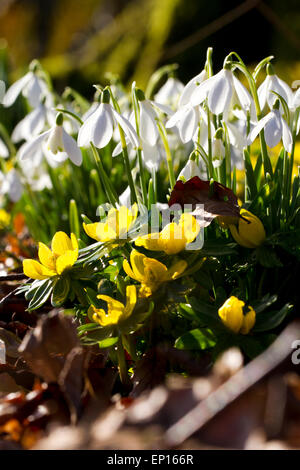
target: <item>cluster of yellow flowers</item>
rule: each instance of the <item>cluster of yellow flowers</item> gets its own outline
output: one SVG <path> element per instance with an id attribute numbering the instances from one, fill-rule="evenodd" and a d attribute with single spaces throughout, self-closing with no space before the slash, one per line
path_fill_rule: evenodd
<path id="1" fill-rule="evenodd" d="M 177 279 L 182 276 L 187 267 L 187 262 L 183 260 L 174 261 L 170 268 L 156 259 L 148 257 L 134 249 L 130 253 L 130 263 L 126 258 L 123 262 L 123 269 L 130 278 L 140 283 L 138 295 L 136 285 L 128 285 L 126 291 L 126 305 L 106 295 L 98 295 L 99 299 L 106 301 L 107 305 L 107 312 L 92 305 L 89 310 L 89 316 L 102 326 L 115 325 L 132 315 L 138 296 L 147 298 L 157 291 L 162 284 Z M 78 258 L 78 243 L 74 234 L 68 235 L 60 231 L 53 236 L 50 250 L 44 243 L 39 243 L 38 256 L 40 262 L 32 259 L 26 259 L 23 263 L 24 273 L 30 278 L 40 280 L 62 275 L 74 265 Z M 199 233 L 200 226 L 196 219 L 190 214 L 182 214 L 178 223 L 173 222 L 164 227 L 161 232 L 138 237 L 134 240 L 135 245 L 153 251 L 161 251 L 169 255 L 175 255 L 184 250 L 189 243 L 193 242 Z M 123 241 L 137 218 L 138 208 L 135 203 L 130 210 L 125 205 L 118 209 L 113 208 L 109 211 L 105 222 L 83 224 L 84 229 L 88 236 L 100 242 L 109 242 L 111 249 Z M 223 227 L 229 228 L 235 240 L 241 245 L 248 248 L 255 248 L 265 241 L 265 230 L 260 220 L 254 215 L 245 209 L 241 209 L 242 218 L 235 219 L 223 217 L 220 222 Z M 251 306 L 244 314 L 245 303 L 232 295 L 219 310 L 219 315 L 223 323 L 233 332 L 247 334 L 255 324 L 255 313 Z"/>

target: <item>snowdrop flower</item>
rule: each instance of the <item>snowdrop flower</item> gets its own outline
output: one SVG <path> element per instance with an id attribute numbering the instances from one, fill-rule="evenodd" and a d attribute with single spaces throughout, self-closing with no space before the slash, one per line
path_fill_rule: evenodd
<path id="1" fill-rule="evenodd" d="M 249 145 L 253 142 L 260 132 L 264 129 L 264 134 L 267 145 L 271 148 L 275 147 L 279 142 L 282 138 L 283 146 L 287 152 L 292 152 L 292 145 L 293 141 L 291 132 L 286 122 L 283 118 L 279 110 L 279 102 L 278 98 L 274 105 L 273 110 L 260 120 L 250 133 L 248 137 L 248 143 Z"/>
<path id="2" fill-rule="evenodd" d="M 193 93 L 190 101 L 193 106 L 201 104 L 207 97 L 208 101 L 208 106 L 211 111 L 212 112 L 217 115 L 228 111 L 234 94 L 242 108 L 246 110 L 250 110 L 252 103 L 252 99 L 248 91 L 234 75 L 231 70 L 227 70 L 226 66 L 214 76 L 206 80 L 199 85 Z"/>
<path id="3" fill-rule="evenodd" d="M 37 151 L 40 151 L 44 142 L 46 142 L 48 156 L 50 156 L 56 161 L 60 162 L 68 158 L 77 166 L 80 166 L 82 162 L 82 154 L 80 149 L 73 138 L 67 134 L 63 127 L 63 115 L 59 113 L 56 119 L 56 124 L 50 128 L 50 129 L 35 137 L 21 146 L 19 150 L 19 159 L 24 160 L 29 158 L 33 159 Z"/>
<path id="4" fill-rule="evenodd" d="M 180 107 L 177 112 L 175 112 L 167 122 L 165 127 L 168 129 L 173 128 L 175 125 L 178 129 L 180 138 L 184 144 L 185 143 L 189 142 L 193 137 L 197 129 L 199 122 L 200 118 L 199 109 L 188 104 L 187 105 Z"/>
<path id="5" fill-rule="evenodd" d="M 6 145 L 2 139 L 0 137 L 0 157 L 7 158 L 9 157 L 9 151 Z"/>
<path id="6" fill-rule="evenodd" d="M 17 202 L 22 196 L 23 188 L 18 172 L 14 168 L 10 170 L 5 174 L 0 171 L 0 181 L 1 185 L 0 194 L 3 195 L 7 195 L 12 202 Z"/>
<path id="7" fill-rule="evenodd" d="M 12 85 L 8 89 L 4 95 L 2 104 L 6 107 L 11 106 L 15 101 L 21 92 L 24 97 L 28 99 L 29 103 L 32 107 L 38 106 L 41 101 L 43 97 L 50 97 L 51 95 L 44 80 L 37 75 L 36 71 L 37 65 L 33 64 L 30 71 L 24 76 L 18 80 Z"/>
<path id="8" fill-rule="evenodd" d="M 214 168 L 218 168 L 222 163 L 223 160 L 225 156 L 225 149 L 223 141 L 223 136 L 224 132 L 222 128 L 218 128 L 212 140 L 212 157 L 213 155 L 212 162 Z"/>
<path id="9" fill-rule="evenodd" d="M 136 95 L 139 102 L 140 112 L 140 136 L 143 142 L 151 147 L 155 146 L 159 137 L 159 133 L 157 123 L 158 118 L 159 120 L 159 112 L 162 112 L 167 115 L 174 114 L 170 107 L 157 102 L 145 99 L 144 93 L 140 89 L 136 89 Z"/>
<path id="10" fill-rule="evenodd" d="M 263 111 L 265 107 L 267 103 L 271 110 L 277 98 L 278 98 L 274 92 L 278 93 L 286 102 L 289 107 L 291 107 L 293 102 L 293 93 L 290 87 L 274 73 L 272 66 L 268 63 L 267 70 L 267 77 L 263 82 L 258 89 L 258 95 L 260 106 Z"/>
<path id="11" fill-rule="evenodd" d="M 182 92 L 183 92 L 184 86 L 181 81 L 173 77 L 169 77 L 165 83 L 154 97 L 156 102 L 169 106 L 174 109 L 177 105 Z"/>
<path id="12" fill-rule="evenodd" d="M 179 107 L 185 106 L 186 105 L 190 103 L 190 99 L 194 92 L 200 84 L 206 80 L 207 78 L 207 74 L 206 70 L 202 70 L 199 74 L 192 78 L 185 86 L 181 94 L 179 102 Z"/>
<path id="13" fill-rule="evenodd" d="M 110 96 L 108 90 L 104 90 L 102 96 L 102 103 L 98 105 L 95 111 L 89 115 L 80 129 L 78 135 L 78 140 L 77 140 L 79 147 L 84 147 L 89 146 L 91 142 L 98 148 L 103 148 L 110 142 L 113 136 L 114 127 L 119 124 L 127 137 L 134 147 L 139 147 L 139 139 L 134 129 L 128 120 L 120 114 L 109 104 Z"/>
<path id="14" fill-rule="evenodd" d="M 13 132 L 11 137 L 13 142 L 16 143 L 22 140 L 26 140 L 27 141 L 41 133 L 44 129 L 47 117 L 47 110 L 43 103 L 40 103 L 35 109 L 28 114 L 18 123 Z"/>

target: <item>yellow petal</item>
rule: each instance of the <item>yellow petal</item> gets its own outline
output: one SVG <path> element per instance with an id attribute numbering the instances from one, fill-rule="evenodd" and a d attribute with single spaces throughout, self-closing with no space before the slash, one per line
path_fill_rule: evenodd
<path id="1" fill-rule="evenodd" d="M 199 233 L 200 229 L 200 225 L 197 221 L 195 217 L 188 213 L 185 213 L 181 215 L 181 216 L 179 224 L 183 229 L 184 238 L 185 238 L 187 243 L 189 243 L 193 242 Z"/>
<path id="2" fill-rule="evenodd" d="M 226 327 L 235 333 L 239 333 L 240 329 L 242 328 L 244 316 L 243 313 L 243 308 L 245 303 L 234 296 L 232 296 L 226 300 L 224 304 L 219 308 L 218 313 L 222 321 Z"/>
<path id="3" fill-rule="evenodd" d="M 229 228 L 232 235 L 236 242 L 240 245 L 247 248 L 255 248 L 255 245 L 248 240 L 247 240 L 240 236 L 240 235 L 235 225 L 229 225 Z"/>
<path id="4" fill-rule="evenodd" d="M 56 275 L 56 272 L 50 270 L 45 267 L 41 264 L 35 260 L 31 259 L 28 259 L 23 261 L 23 270 L 25 275 L 30 278 L 38 280 L 42 280 Z"/>
<path id="5" fill-rule="evenodd" d="M 138 246 L 142 246 L 149 250 L 154 251 L 163 251 L 163 244 L 159 237 L 159 233 L 151 233 L 153 234 L 148 234 L 144 236 L 140 237 L 138 237 L 135 241 L 135 245 Z"/>
<path id="6" fill-rule="evenodd" d="M 39 259 L 42 264 L 43 265 L 49 269 L 55 271 L 55 257 L 50 249 L 44 244 L 40 242 L 39 244 L 38 255 Z"/>
<path id="7" fill-rule="evenodd" d="M 127 286 L 126 291 L 126 304 L 125 309 L 122 315 L 122 320 L 124 320 L 130 316 L 133 311 L 136 304 L 137 298 L 136 287 L 133 285 L 129 286 Z"/>
<path id="8" fill-rule="evenodd" d="M 170 223 L 163 229 L 160 235 L 160 239 L 162 248 L 165 253 L 169 255 L 176 254 L 184 250 L 186 243 L 182 227 L 175 223 Z"/>
<path id="9" fill-rule="evenodd" d="M 123 262 L 123 268 L 127 275 L 133 279 L 134 279 L 138 280 L 133 272 L 130 265 L 126 259 Z"/>
<path id="10" fill-rule="evenodd" d="M 131 255 L 130 253 L 130 258 L 132 270 L 136 279 L 138 280 L 142 280 L 144 276 L 144 269 L 145 269 L 144 265 L 144 261 L 147 257 L 145 255 L 140 253 L 136 250 L 132 250 Z"/>
<path id="11" fill-rule="evenodd" d="M 73 266 L 76 261 L 78 257 L 78 252 L 74 250 L 69 250 L 57 258 L 56 263 L 56 270 L 58 274 L 62 274 L 63 271 Z"/>
<path id="12" fill-rule="evenodd" d="M 78 242 L 76 237 L 74 233 L 71 233 L 71 239 L 72 249 L 76 251 L 78 251 L 79 247 L 78 246 Z"/>
<path id="13" fill-rule="evenodd" d="M 73 249 L 72 243 L 70 238 L 69 237 L 65 232 L 59 231 L 54 236 L 52 240 L 52 244 L 51 247 L 54 254 L 58 256 L 62 255 L 66 252 Z"/>
<path id="14" fill-rule="evenodd" d="M 252 307 L 250 305 L 249 307 L 249 311 L 244 315 L 242 327 L 241 326 L 240 333 L 243 334 L 248 334 L 249 332 L 253 327 L 256 321 L 256 314 Z"/>
<path id="15" fill-rule="evenodd" d="M 106 303 L 107 301 L 108 311 L 112 310 L 116 310 L 123 311 L 125 307 L 122 303 L 115 299 L 109 296 L 105 295 L 98 295 L 97 298 L 105 301 Z"/>
<path id="16" fill-rule="evenodd" d="M 145 258 L 144 260 L 145 272 L 144 270 L 145 275 L 144 277 L 145 283 L 161 283 L 167 280 L 167 276 L 168 272 L 167 268 L 164 264 L 153 258 Z"/>

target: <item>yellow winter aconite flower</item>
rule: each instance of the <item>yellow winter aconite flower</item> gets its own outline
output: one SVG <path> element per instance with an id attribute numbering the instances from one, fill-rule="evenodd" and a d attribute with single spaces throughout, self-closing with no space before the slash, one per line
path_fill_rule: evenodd
<path id="1" fill-rule="evenodd" d="M 39 245 L 38 255 L 40 262 L 32 259 L 23 260 L 23 270 L 25 275 L 33 279 L 43 280 L 53 276 L 60 275 L 67 269 L 73 266 L 78 257 L 78 243 L 75 235 L 72 232 L 71 238 L 64 232 L 60 231 L 55 234 L 52 240 L 51 250 L 44 244 L 40 242 Z"/>
<path id="2" fill-rule="evenodd" d="M 10 214 L 6 211 L 4 209 L 0 209 L 0 229 L 5 228 L 9 225 L 10 221 Z"/>
<path id="3" fill-rule="evenodd" d="M 229 329 L 235 333 L 248 334 L 253 327 L 255 323 L 256 319 L 256 314 L 252 307 L 250 306 L 247 307 L 248 311 L 244 314 L 244 309 L 245 303 L 234 296 L 229 297 L 223 305 L 219 308 L 218 313 L 224 325 Z"/>
<path id="4" fill-rule="evenodd" d="M 166 254 L 171 255 L 176 254 L 185 249 L 186 245 L 194 241 L 200 230 L 200 226 L 196 219 L 190 214 L 182 214 L 178 224 L 173 222 L 165 226 L 163 230 L 159 233 L 153 233 L 140 237 L 135 240 L 135 244 L 138 246 L 142 246 L 149 250 L 156 251 L 164 251 Z"/>
<path id="5" fill-rule="evenodd" d="M 113 208 L 109 210 L 108 215 L 105 222 L 100 222 L 88 224 L 83 223 L 84 229 L 88 236 L 98 241 L 102 242 L 106 242 L 115 240 L 120 239 L 125 239 L 127 233 L 136 219 L 137 218 L 138 208 L 137 204 L 135 203 L 130 210 L 125 206 L 121 206 L 119 209 Z"/>
<path id="6" fill-rule="evenodd" d="M 107 303 L 107 314 L 104 309 L 99 309 L 92 305 L 90 307 L 88 313 L 89 317 L 92 317 L 94 321 L 102 326 L 111 326 L 116 325 L 120 322 L 126 320 L 132 313 L 136 304 L 137 298 L 136 287 L 132 285 L 126 287 L 126 305 L 116 300 L 109 296 L 105 295 L 98 295 L 97 298 L 103 300 Z"/>
<path id="7" fill-rule="evenodd" d="M 236 242 L 242 246 L 248 248 L 255 248 L 259 246 L 265 241 L 266 235 L 264 227 L 260 219 L 250 212 L 245 209 L 241 209 L 240 214 L 244 218 L 239 218 L 237 225 L 232 224 L 228 225 L 232 235 Z"/>
<path id="8" fill-rule="evenodd" d="M 187 266 L 187 262 L 182 260 L 175 263 L 169 268 L 168 268 L 162 263 L 155 259 L 146 257 L 145 255 L 140 253 L 136 250 L 132 250 L 130 257 L 131 266 L 128 261 L 124 259 L 123 268 L 127 274 L 127 275 L 141 283 L 140 295 L 143 297 L 147 297 L 157 290 L 161 284 L 176 279 L 183 273 Z"/>

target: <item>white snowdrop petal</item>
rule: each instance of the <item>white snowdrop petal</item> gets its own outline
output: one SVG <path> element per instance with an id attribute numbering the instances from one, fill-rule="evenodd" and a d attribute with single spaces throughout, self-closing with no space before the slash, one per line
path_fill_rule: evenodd
<path id="1" fill-rule="evenodd" d="M 34 158 L 35 153 L 37 152 L 39 148 L 42 143 L 50 133 L 50 130 L 48 130 L 29 141 L 24 143 L 20 148 L 18 152 L 18 155 L 20 160 L 24 160 L 30 158 Z"/>
<path id="2" fill-rule="evenodd" d="M 275 112 L 272 119 L 268 121 L 264 128 L 264 133 L 266 144 L 271 148 L 275 147 L 280 141 L 281 140 L 282 132 L 282 127 L 281 122 Z"/>
<path id="3" fill-rule="evenodd" d="M 18 96 L 24 88 L 32 78 L 33 75 L 32 72 L 28 72 L 28 73 L 9 87 L 6 93 L 3 98 L 3 103 L 2 101 L 3 106 L 8 107 L 12 105 L 14 103 Z"/>
<path id="4" fill-rule="evenodd" d="M 268 90 L 270 78 L 269 74 L 259 87 L 258 90 L 258 97 L 261 110 L 263 110 L 266 104 L 267 100 Z"/>
<path id="5" fill-rule="evenodd" d="M 95 126 L 96 126 L 99 114 L 99 111 L 95 111 L 97 112 L 92 113 L 79 129 L 78 137 L 77 140 L 78 146 L 82 147 L 86 147 L 89 146 L 91 141 L 92 141 L 92 137 Z"/>
<path id="6" fill-rule="evenodd" d="M 200 177 L 201 179 L 201 174 L 200 170 L 198 166 L 194 160 L 188 160 L 188 161 L 184 167 L 181 171 L 177 179 L 181 179 L 182 177 L 187 181 L 192 178 L 196 176 Z"/>
<path id="7" fill-rule="evenodd" d="M 190 98 L 190 103 L 192 106 L 196 106 L 200 104 L 206 99 L 209 92 L 216 80 L 218 80 L 218 74 L 206 80 L 196 87 Z"/>
<path id="8" fill-rule="evenodd" d="M 207 74 L 205 70 L 202 70 L 198 75 L 194 77 L 188 82 L 184 88 L 180 97 L 179 103 L 179 107 L 181 107 L 189 103 L 192 95 L 193 93 L 196 89 L 203 81 L 207 79 Z"/>
<path id="9" fill-rule="evenodd" d="M 181 140 L 185 143 L 189 142 L 192 139 L 197 128 L 198 122 L 198 116 L 194 108 L 189 108 L 181 120 L 178 126 Z"/>
<path id="10" fill-rule="evenodd" d="M 113 132 L 114 127 L 113 118 L 110 111 L 110 105 L 106 103 L 102 103 L 99 108 L 98 118 L 95 122 L 95 125 L 92 130 L 92 141 L 97 148 L 103 148 L 109 143 L 112 138 Z"/>
<path id="11" fill-rule="evenodd" d="M 293 108 L 296 110 L 299 106 L 300 108 L 300 86 L 294 94 L 293 99 Z"/>
<path id="12" fill-rule="evenodd" d="M 185 113 L 188 108 L 185 106 L 186 107 L 179 108 L 178 111 L 176 111 L 166 123 L 165 127 L 168 129 L 173 127 L 177 125 L 177 124 Z"/>
<path id="13" fill-rule="evenodd" d="M 16 202 L 20 199 L 22 194 L 23 188 L 20 178 L 16 170 L 12 169 L 7 173 L 6 178 L 7 183 L 8 187 L 8 191 L 7 191 L 9 198 L 12 202 Z"/>
<path id="14" fill-rule="evenodd" d="M 174 114 L 174 111 L 167 105 L 165 105 L 156 101 L 150 101 L 151 104 L 159 110 L 165 114 L 170 115 Z"/>
<path id="15" fill-rule="evenodd" d="M 231 72 L 224 70 L 218 74 L 218 78 L 213 84 L 208 96 L 208 107 L 213 113 L 217 115 L 223 113 L 228 107 L 230 103 L 232 95 L 232 88 L 228 74 L 224 72 Z"/>
<path id="16" fill-rule="evenodd" d="M 122 150 L 122 147 L 121 142 L 119 142 L 114 149 L 112 155 L 112 157 L 115 157 L 121 154 Z"/>
<path id="17" fill-rule="evenodd" d="M 252 102 L 252 99 L 250 94 L 243 84 L 233 75 L 232 75 L 234 87 L 239 100 L 243 109 L 249 110 L 251 106 Z"/>
<path id="18" fill-rule="evenodd" d="M 139 147 L 139 139 L 137 134 L 134 128 L 128 119 L 118 113 L 114 110 L 112 110 L 113 114 L 114 117 L 121 127 L 129 139 L 134 147 Z"/>
<path id="19" fill-rule="evenodd" d="M 293 141 L 292 134 L 288 125 L 284 119 L 282 118 L 281 117 L 282 135 L 282 139 L 283 145 L 285 149 L 288 153 L 291 153 L 292 149 Z"/>
<path id="20" fill-rule="evenodd" d="M 40 103 L 41 99 L 43 95 L 43 88 L 41 84 L 42 80 L 37 77 L 34 73 L 32 78 L 23 89 L 23 96 L 24 96 L 28 99 L 29 103 L 32 107 L 37 107 Z"/>
<path id="21" fill-rule="evenodd" d="M 157 125 L 155 119 L 155 114 L 151 107 L 146 105 L 148 104 L 143 100 L 140 104 L 140 132 L 141 138 L 151 146 L 153 147 L 156 143 L 158 136 L 158 132 Z"/>
<path id="22" fill-rule="evenodd" d="M 0 137 L 0 157 L 4 158 L 8 158 L 9 156 L 9 151 L 6 145 Z"/>
<path id="23" fill-rule="evenodd" d="M 62 137 L 65 151 L 70 159 L 76 166 L 80 166 L 82 163 L 82 154 L 80 149 L 77 145 L 76 141 L 70 136 L 67 133 L 63 128 Z"/>
<path id="24" fill-rule="evenodd" d="M 251 131 L 248 137 L 247 142 L 249 146 L 255 139 L 269 121 L 273 119 L 273 112 L 271 112 L 269 113 L 257 123 Z"/>
<path id="25" fill-rule="evenodd" d="M 45 125 L 46 115 L 46 111 L 43 105 L 39 105 L 39 106 L 18 123 L 13 132 L 11 137 L 13 142 L 18 142 L 23 139 L 28 141 L 33 137 L 39 134 L 43 131 Z"/>
<path id="26" fill-rule="evenodd" d="M 146 142 L 143 142 L 142 147 L 142 157 L 146 167 L 151 173 L 153 170 L 157 171 L 161 157 L 158 146 L 157 145 L 151 146 Z"/>

